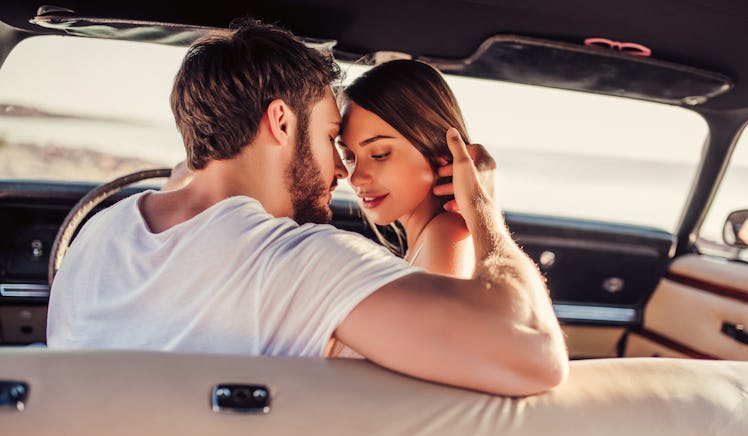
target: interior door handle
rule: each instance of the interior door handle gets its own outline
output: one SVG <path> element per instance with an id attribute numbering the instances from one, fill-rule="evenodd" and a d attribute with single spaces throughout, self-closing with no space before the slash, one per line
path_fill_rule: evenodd
<path id="1" fill-rule="evenodd" d="M 736 324 L 728 322 L 723 322 L 721 332 L 737 341 L 742 343 L 748 345 L 748 333 L 744 324 Z"/>

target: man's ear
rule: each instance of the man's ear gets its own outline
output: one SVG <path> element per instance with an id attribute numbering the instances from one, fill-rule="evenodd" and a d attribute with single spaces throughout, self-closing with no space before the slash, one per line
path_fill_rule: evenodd
<path id="1" fill-rule="evenodd" d="M 271 134 L 279 144 L 285 144 L 289 142 L 290 133 L 295 125 L 296 119 L 294 114 L 286 103 L 280 99 L 276 99 L 271 102 L 266 110 L 266 114 L 268 121 L 268 126 Z"/>

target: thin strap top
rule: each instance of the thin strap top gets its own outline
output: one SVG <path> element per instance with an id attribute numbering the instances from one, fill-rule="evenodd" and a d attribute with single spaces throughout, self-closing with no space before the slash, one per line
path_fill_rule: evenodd
<path id="1" fill-rule="evenodd" d="M 415 261 L 420 254 L 425 244 L 425 237 L 424 239 L 417 248 L 415 253 L 413 257 L 412 257 L 409 262 L 412 266 L 413 265 Z"/>

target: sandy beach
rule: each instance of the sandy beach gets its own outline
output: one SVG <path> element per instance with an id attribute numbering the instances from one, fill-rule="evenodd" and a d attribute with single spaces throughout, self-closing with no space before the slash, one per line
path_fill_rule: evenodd
<path id="1" fill-rule="evenodd" d="M 43 179 L 89 181 L 94 182 L 104 182 L 128 173 L 144 169 L 163 167 L 165 165 L 139 159 L 114 156 L 107 154 L 84 149 L 75 149 L 50 145 L 44 146 L 6 142 L 0 142 L 0 178 L 11 179 Z"/>

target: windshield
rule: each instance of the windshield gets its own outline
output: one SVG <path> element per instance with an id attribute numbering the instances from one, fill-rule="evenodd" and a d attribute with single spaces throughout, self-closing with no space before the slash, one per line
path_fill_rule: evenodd
<path id="1" fill-rule="evenodd" d="M 682 108 L 627 99 L 470 78 L 446 76 L 460 103 L 472 139 L 486 146 L 498 162 L 498 189 L 501 205 L 508 211 L 648 226 L 673 232 L 690 188 L 707 132 L 706 122 L 694 112 Z M 172 82 L 186 49 L 152 44 L 55 36 L 36 36 L 23 41 L 13 50 L 0 71 L 0 178 L 103 182 L 138 169 L 170 167 L 184 158 L 184 151 L 170 111 L 169 98 Z M 367 68 L 343 63 L 347 83 Z M 341 190 L 351 188 L 342 182 Z"/>
<path id="2" fill-rule="evenodd" d="M 174 77 L 186 50 L 182 48 L 139 43 L 54 36 L 40 36 L 21 41 L 10 54 L 0 72 L 0 178 L 13 178 L 102 182 L 136 170 L 173 165 L 184 158 L 184 150 L 169 108 L 169 95 Z"/>

